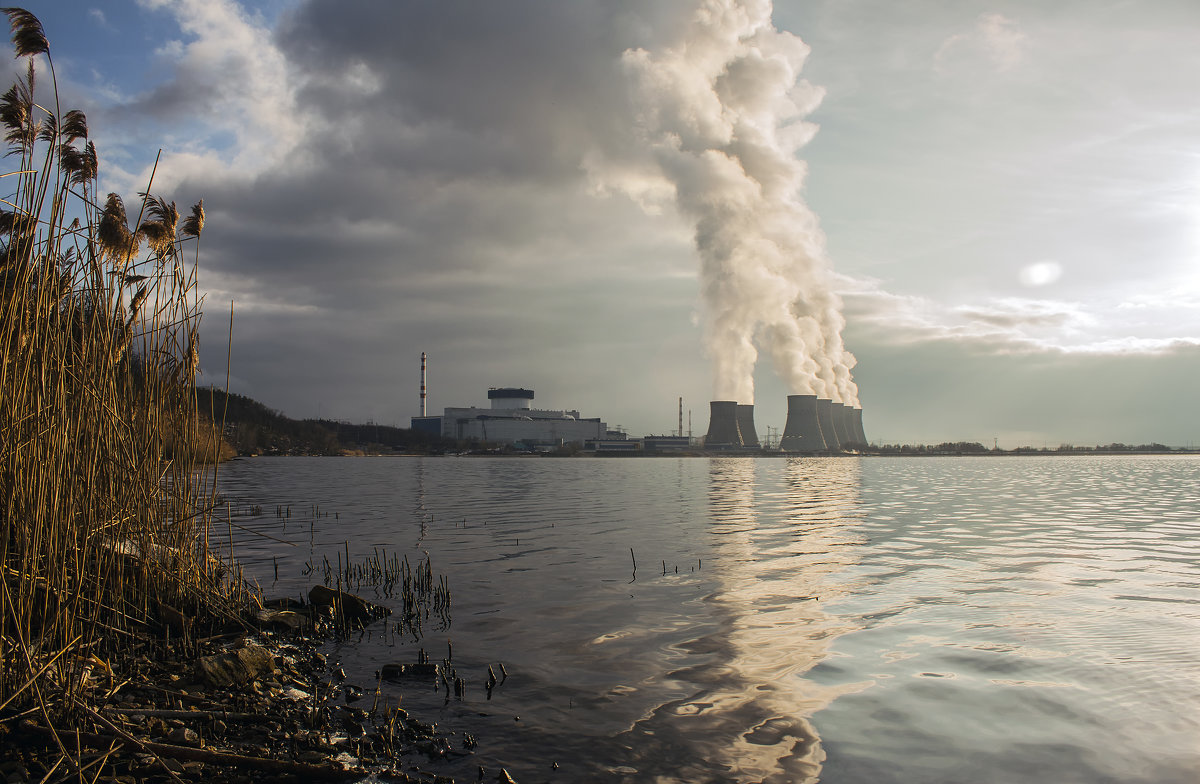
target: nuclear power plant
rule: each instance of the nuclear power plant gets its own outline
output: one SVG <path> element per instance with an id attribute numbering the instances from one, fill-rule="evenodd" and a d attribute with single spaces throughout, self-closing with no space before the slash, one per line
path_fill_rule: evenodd
<path id="1" fill-rule="evenodd" d="M 813 454 L 818 452 L 837 453 L 863 447 L 868 443 L 862 426 L 862 409 L 820 398 L 815 395 L 789 395 L 787 419 L 779 448 L 784 452 Z"/>
<path id="2" fill-rule="evenodd" d="M 779 448 L 782 452 L 802 454 L 836 454 L 856 450 L 868 444 L 863 428 L 861 409 L 812 395 L 788 395 L 787 419 Z M 710 422 L 704 445 L 707 451 L 749 451 L 761 449 L 754 422 L 754 405 L 739 404 L 735 401 L 711 401 L 710 406 Z"/>
<path id="3" fill-rule="evenodd" d="M 411 428 L 451 439 L 519 445 L 534 449 L 553 448 L 576 442 L 588 453 L 660 454 L 694 450 L 699 446 L 691 437 L 690 422 L 686 436 L 683 429 L 683 397 L 678 400 L 678 432 L 673 436 L 648 436 L 632 439 L 620 431 L 611 431 L 600 418 L 582 418 L 578 410 L 545 410 L 532 408 L 533 390 L 515 387 L 494 387 L 487 391 L 490 409 L 447 407 L 441 415 L 428 415 L 427 354 L 421 353 L 420 416 L 412 417 Z M 779 453 L 807 455 L 834 455 L 859 452 L 869 445 L 863 429 L 863 409 L 810 394 L 787 395 L 787 419 L 778 447 Z M 757 435 L 753 405 L 730 400 L 710 401 L 710 422 L 701 450 L 712 453 L 773 454 L 778 431 L 768 427 L 766 448 Z"/>

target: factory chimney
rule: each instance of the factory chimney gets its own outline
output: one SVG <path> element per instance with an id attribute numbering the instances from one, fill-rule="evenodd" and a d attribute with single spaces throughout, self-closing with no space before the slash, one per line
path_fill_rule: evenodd
<path id="1" fill-rule="evenodd" d="M 422 351 L 421 358 L 420 397 L 420 417 L 427 417 L 427 362 L 426 353 Z"/>
<path id="2" fill-rule="evenodd" d="M 818 418 L 825 441 L 827 450 L 831 452 L 841 452 L 841 443 L 837 436 L 833 421 L 832 401 L 828 399 L 818 398 L 816 402 L 816 407 Z"/>
<path id="3" fill-rule="evenodd" d="M 679 397 L 678 402 L 678 427 L 677 436 L 681 437 L 684 435 L 683 426 L 683 418 L 682 397 Z"/>
<path id="4" fill-rule="evenodd" d="M 737 411 L 738 407 L 736 401 L 710 401 L 710 424 L 705 441 L 706 448 L 740 448 L 742 444 L 742 438 L 738 425 Z"/>
<path id="5" fill-rule="evenodd" d="M 754 423 L 754 408 L 753 404 L 739 404 L 736 408 L 736 412 L 737 422 L 742 442 L 742 446 L 749 449 L 757 449 L 760 445 L 758 440 Z"/>
<path id="6" fill-rule="evenodd" d="M 813 453 L 825 450 L 826 446 L 817 414 L 817 399 L 815 395 L 789 395 L 787 418 L 783 435 L 780 444 L 781 451 L 790 452 Z"/>

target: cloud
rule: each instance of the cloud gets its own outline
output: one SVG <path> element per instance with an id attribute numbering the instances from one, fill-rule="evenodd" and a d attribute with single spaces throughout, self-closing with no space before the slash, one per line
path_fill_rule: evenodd
<path id="1" fill-rule="evenodd" d="M 299 6 L 274 29 L 230 2 L 170 4 L 146 0 L 149 7 L 174 13 L 186 37 L 180 47 L 167 47 L 169 78 L 121 108 L 120 113 L 155 118 L 180 113 L 202 124 L 185 145 L 173 146 L 160 164 L 155 190 L 177 190 L 181 199 L 205 198 L 210 217 L 203 248 L 215 276 L 235 276 L 241 293 L 260 308 L 292 306 L 294 297 L 324 308 L 351 307 L 372 318 L 405 301 L 405 293 L 433 278 L 487 272 L 500 288 L 520 289 L 523 274 L 579 255 L 584 244 L 615 246 L 608 219 L 629 214 L 628 206 L 610 201 L 600 206 L 587 187 L 582 161 L 589 150 L 620 147 L 623 90 L 614 76 L 622 47 L 603 10 L 592 6 L 574 11 L 546 3 L 481 10 L 473 4 L 414 4 L 372 8 L 317 1 Z"/>
<path id="2" fill-rule="evenodd" d="M 964 65 L 969 66 L 984 59 L 991 69 L 1002 72 L 1012 70 L 1022 62 L 1029 47 L 1029 38 L 1019 27 L 1016 22 L 1000 14 L 991 13 L 980 16 L 973 29 L 967 32 L 953 34 L 944 40 L 934 56 L 934 69 L 942 73 L 949 73 Z"/>
<path id="3" fill-rule="evenodd" d="M 1200 347 L 1200 337 L 1147 338 L 1135 337 L 1123 337 L 1097 341 L 1083 345 L 1071 347 L 1067 353 L 1114 356 L 1129 355 L 1155 356 L 1175 353 L 1181 350 Z"/>
<path id="4" fill-rule="evenodd" d="M 983 324 L 1017 332 L 1024 332 L 1031 329 L 1048 328 L 1059 330 L 1077 330 L 1095 324 L 1094 319 L 1086 313 L 1080 304 L 1054 301 L 1013 298 L 993 299 L 984 304 L 971 306 L 965 305 L 954 308 L 953 313 L 969 324 Z"/>
<path id="5" fill-rule="evenodd" d="M 1161 355 L 1200 344 L 1200 338 L 1186 335 L 1150 335 L 1112 334 L 1122 326 L 1106 318 L 1105 304 L 1010 297 L 993 297 L 969 304 L 945 305 L 925 296 L 896 294 L 886 291 L 878 280 L 841 278 L 842 293 L 847 305 L 848 318 L 860 330 L 885 343 L 914 345 L 950 341 L 985 354 L 1105 355 Z"/>
<path id="6" fill-rule="evenodd" d="M 231 0 L 137 0 L 145 9 L 172 14 L 186 39 L 166 41 L 155 50 L 167 77 L 147 92 L 111 109 L 109 114 L 152 118 L 173 131 L 178 140 L 165 149 L 155 181 L 164 190 L 190 177 L 246 181 L 288 160 L 304 138 L 309 121 L 294 99 L 298 86 L 281 51 L 274 45 L 273 34 L 266 21 Z M 147 170 L 127 171 L 128 187 L 137 187 L 146 181 Z"/>
<path id="7" fill-rule="evenodd" d="M 102 28 L 112 30 L 113 28 L 107 19 L 102 9 L 93 7 L 88 10 L 87 14 L 94 24 Z"/>
<path id="8" fill-rule="evenodd" d="M 1121 301 L 1116 307 L 1121 310 L 1138 311 L 1152 310 L 1157 311 L 1178 310 L 1191 311 L 1200 310 L 1200 292 L 1182 287 L 1176 287 L 1166 291 L 1133 295 Z"/>

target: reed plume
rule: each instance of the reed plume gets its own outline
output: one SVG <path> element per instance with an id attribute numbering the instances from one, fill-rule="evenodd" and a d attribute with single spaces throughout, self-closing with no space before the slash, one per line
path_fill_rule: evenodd
<path id="1" fill-rule="evenodd" d="M 49 54 L 49 46 L 41 23 L 34 14 L 25 9 L 13 7 L 7 7 L 0 10 L 9 18 L 12 36 L 12 41 L 18 57 L 31 56 L 39 54 Z"/>
<path id="2" fill-rule="evenodd" d="M 129 230 L 124 202 L 118 194 L 109 192 L 104 208 L 101 213 L 96 230 L 97 251 L 101 259 L 113 262 L 123 262 L 137 253 L 140 244 L 136 236 Z"/>

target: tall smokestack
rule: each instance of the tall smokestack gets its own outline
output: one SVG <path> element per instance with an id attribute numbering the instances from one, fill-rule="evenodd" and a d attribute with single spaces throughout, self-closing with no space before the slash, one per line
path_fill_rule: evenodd
<path id="1" fill-rule="evenodd" d="M 736 410 L 737 422 L 742 441 L 742 445 L 746 448 L 758 449 L 760 445 L 758 440 L 754 423 L 754 408 L 753 404 L 738 404 Z"/>
<path id="2" fill-rule="evenodd" d="M 787 418 L 783 435 L 780 444 L 780 450 L 787 452 L 812 453 L 826 450 L 826 446 L 817 414 L 817 399 L 815 395 L 789 395 Z"/>
<path id="3" fill-rule="evenodd" d="M 682 397 L 679 397 L 678 402 L 678 427 L 677 436 L 682 437 L 684 433 L 683 428 L 683 416 Z"/>
<path id="4" fill-rule="evenodd" d="M 740 448 L 742 444 L 742 438 L 738 425 L 736 401 L 710 401 L 710 424 L 704 445 L 708 448 Z"/>
<path id="5" fill-rule="evenodd" d="M 846 414 L 848 409 L 842 402 L 833 402 L 831 405 L 834 430 L 840 444 L 844 446 L 853 440 Z"/>
<path id="6" fill-rule="evenodd" d="M 833 421 L 832 408 L 832 401 L 828 399 L 818 398 L 816 402 L 817 413 L 823 435 L 824 435 L 827 449 L 832 452 L 841 452 L 841 443 L 837 436 Z"/>
<path id="7" fill-rule="evenodd" d="M 869 444 L 865 435 L 862 418 L 863 414 L 862 408 L 852 408 L 850 411 L 850 419 L 854 436 L 854 441 L 863 447 Z"/>
<path id="8" fill-rule="evenodd" d="M 426 353 L 422 351 L 421 358 L 420 400 L 420 417 L 427 417 L 427 364 Z"/>

